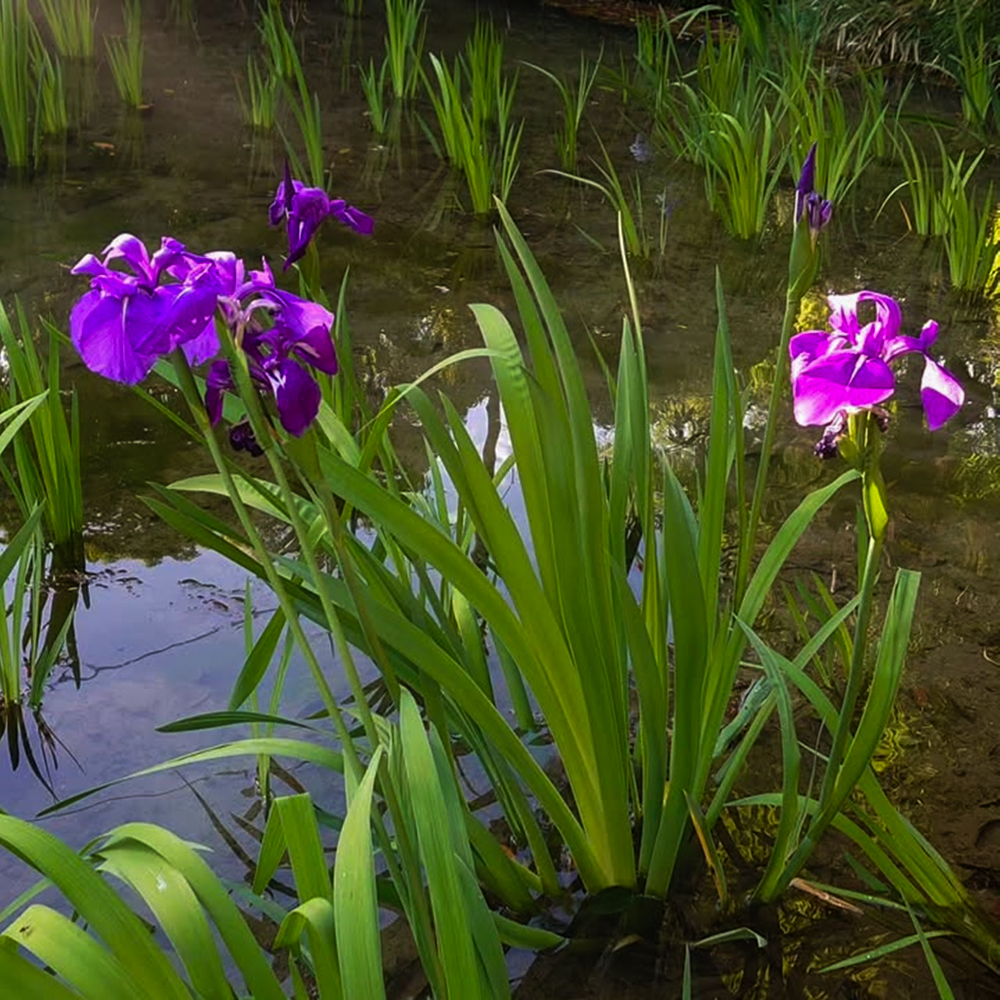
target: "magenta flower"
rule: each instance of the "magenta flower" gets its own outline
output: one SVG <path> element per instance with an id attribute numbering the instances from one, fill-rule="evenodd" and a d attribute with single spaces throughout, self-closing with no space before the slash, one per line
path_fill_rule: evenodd
<path id="1" fill-rule="evenodd" d="M 180 242 L 164 237 L 160 250 L 150 256 L 142 241 L 129 234 L 121 234 L 106 247 L 101 258 L 88 253 L 72 269 L 72 273 L 90 275 L 92 285 L 75 306 L 70 315 L 70 337 L 88 368 L 110 379 L 127 384 L 140 383 L 160 357 L 181 346 L 191 363 L 199 364 L 218 353 L 218 343 L 212 320 L 219 294 L 227 290 L 226 268 L 232 255 L 199 256 L 188 253 Z"/>
<path id="2" fill-rule="evenodd" d="M 789 343 L 795 419 L 801 425 L 819 425 L 827 427 L 820 445 L 827 454 L 832 441 L 843 429 L 848 415 L 865 410 L 874 411 L 881 421 L 882 416 L 877 407 L 893 394 L 896 383 L 889 363 L 907 353 L 922 353 L 925 365 L 920 389 L 929 429 L 936 430 L 957 413 L 964 401 L 964 391 L 955 377 L 929 355 L 929 350 L 937 335 L 938 325 L 933 319 L 925 323 L 918 338 L 900 334 L 901 312 L 898 303 L 889 296 L 866 290 L 854 294 L 829 296 L 831 332 L 809 331 L 794 336 Z M 858 316 L 858 305 L 864 301 L 874 302 L 875 319 L 863 325 Z"/>
<path id="3" fill-rule="evenodd" d="M 323 221 L 331 215 L 363 235 L 369 235 L 373 231 L 374 222 L 370 216 L 340 199 L 331 199 L 321 188 L 307 187 L 299 180 L 293 180 L 286 161 L 284 177 L 277 190 L 269 211 L 270 225 L 277 226 L 286 220 L 287 226 L 289 252 L 284 265 L 285 270 L 304 255 L 309 243 Z"/>

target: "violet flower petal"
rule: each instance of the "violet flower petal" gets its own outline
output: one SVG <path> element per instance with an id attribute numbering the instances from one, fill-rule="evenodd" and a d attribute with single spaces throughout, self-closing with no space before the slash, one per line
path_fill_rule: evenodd
<path id="1" fill-rule="evenodd" d="M 329 328 L 317 326 L 298 339 L 286 342 L 286 348 L 289 354 L 294 356 L 299 360 L 329 375 L 336 375 L 338 368 L 336 353 Z"/>
<path id="2" fill-rule="evenodd" d="M 942 366 L 927 356 L 921 384 L 921 396 L 927 418 L 929 430 L 933 431 L 939 428 L 959 411 L 965 399 L 964 389 L 955 377 Z"/>
<path id="3" fill-rule="evenodd" d="M 234 389 L 234 384 L 231 376 L 228 361 L 220 360 L 212 363 L 206 377 L 205 407 L 212 425 L 216 425 L 222 416 L 223 406 L 223 392 Z"/>
<path id="4" fill-rule="evenodd" d="M 262 294 L 263 298 L 270 300 L 276 305 L 275 325 L 286 327 L 292 339 L 297 340 L 303 339 L 312 331 L 318 328 L 323 329 L 328 334 L 334 322 L 334 315 L 323 306 L 279 289 L 272 289 Z"/>
<path id="5" fill-rule="evenodd" d="M 815 163 L 818 144 L 814 142 L 810 148 L 803 163 L 796 189 L 796 222 L 800 216 L 805 198 L 814 191 L 815 181 Z"/>
<path id="6" fill-rule="evenodd" d="M 842 351 L 829 354 L 806 367 L 793 382 L 794 414 L 799 425 L 828 425 L 840 411 L 852 412 L 869 407 L 884 401 L 892 395 L 895 385 L 892 373 L 884 361 L 849 351 Z"/>
<path id="7" fill-rule="evenodd" d="M 321 392 L 318 385 L 306 371 L 293 361 L 286 360 L 281 362 L 276 371 L 270 373 L 279 418 L 283 427 L 291 434 L 297 437 L 301 436 L 313 421 L 318 413 L 321 397 Z"/>
<path id="8" fill-rule="evenodd" d="M 146 376 L 156 360 L 156 354 L 148 355 L 137 352 L 127 335 L 124 319 L 125 302 L 102 295 L 99 291 L 91 291 L 84 294 L 74 307 L 70 316 L 70 331 L 72 342 L 89 370 L 112 380 L 128 384 L 137 384 Z"/>

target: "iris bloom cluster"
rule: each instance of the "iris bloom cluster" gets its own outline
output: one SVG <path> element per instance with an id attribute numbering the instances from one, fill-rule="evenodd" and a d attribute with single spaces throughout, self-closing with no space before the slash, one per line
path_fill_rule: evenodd
<path id="1" fill-rule="evenodd" d="M 70 337 L 87 367 L 110 380 L 132 385 L 143 381 L 158 359 L 180 348 L 192 366 L 208 362 L 220 353 L 216 318 L 228 325 L 235 343 L 244 351 L 253 383 L 272 401 L 283 428 L 297 437 L 304 433 L 318 412 L 321 392 L 312 371 L 336 374 L 337 361 L 331 332 L 335 316 L 325 307 L 278 288 L 265 261 L 261 270 L 247 271 L 243 261 L 227 250 L 199 256 L 171 237 L 163 237 L 160 248 L 151 255 L 142 241 L 131 234 L 121 234 L 106 247 L 100 257 L 88 253 L 71 270 L 90 278 L 90 288 L 75 305 L 70 316 Z M 288 223 L 289 251 L 286 266 L 301 257 L 321 222 L 332 215 L 361 233 L 371 233 L 373 222 L 365 213 L 291 179 L 287 170 L 270 209 L 271 224 Z M 221 418 L 224 391 L 236 391 L 227 360 L 215 360 L 209 368 L 205 405 L 213 424 Z M 235 435 L 248 450 L 255 451 L 242 432 Z"/>
<path id="2" fill-rule="evenodd" d="M 899 305 L 891 296 L 866 290 L 852 294 L 830 295 L 830 331 L 807 331 L 794 336 L 789 343 L 795 419 L 801 425 L 820 425 L 826 427 L 816 453 L 827 456 L 836 452 L 836 440 L 846 427 L 847 416 L 867 410 L 882 418 L 878 406 L 888 400 L 895 390 L 895 380 L 890 364 L 903 355 L 917 353 L 924 357 L 921 395 L 929 429 L 936 430 L 958 412 L 964 401 L 964 391 L 959 381 L 928 353 L 938 334 L 938 323 L 928 319 L 917 337 L 901 334 L 902 317 Z M 861 302 L 874 303 L 875 319 L 863 323 L 858 315 Z"/>

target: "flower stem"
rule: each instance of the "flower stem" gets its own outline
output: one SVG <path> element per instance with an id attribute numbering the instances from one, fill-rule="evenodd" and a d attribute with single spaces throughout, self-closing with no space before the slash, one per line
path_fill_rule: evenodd
<path id="1" fill-rule="evenodd" d="M 878 575 L 885 532 L 869 521 L 869 534 L 867 550 L 860 586 L 860 597 L 855 624 L 854 639 L 845 692 L 834 732 L 816 812 L 803 839 L 778 877 L 761 886 L 758 895 L 765 902 L 773 900 L 784 890 L 809 858 L 820 837 L 836 816 L 848 791 L 837 792 L 837 781 L 851 734 L 852 721 L 865 680 L 869 630 L 874 601 L 874 590 Z M 866 498 L 882 484 L 878 465 L 879 433 L 869 413 L 858 414 L 858 430 L 863 465 L 862 489 Z"/>
<path id="2" fill-rule="evenodd" d="M 347 726 L 342 717 L 339 706 L 299 620 L 299 615 L 252 520 L 235 483 L 228 463 L 206 412 L 187 360 L 180 349 L 173 351 L 172 358 L 180 386 L 196 425 L 200 431 L 220 474 L 225 490 L 267 581 L 277 599 L 291 631 L 306 661 L 331 720 L 336 728 L 347 760 L 357 781 L 361 780 L 364 770 L 359 761 Z"/>
<path id="3" fill-rule="evenodd" d="M 789 346 L 804 289 L 796 282 L 789 285 L 780 339 L 775 361 L 775 374 L 771 389 L 768 412 L 746 533 L 741 536 L 734 596 L 734 606 L 739 607 L 746 591 L 766 487 L 770 461 L 778 420 L 778 415 L 788 378 L 789 358 Z"/>

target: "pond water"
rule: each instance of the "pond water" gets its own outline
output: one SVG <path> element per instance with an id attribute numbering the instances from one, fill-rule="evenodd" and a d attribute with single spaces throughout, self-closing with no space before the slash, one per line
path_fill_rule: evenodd
<path id="1" fill-rule="evenodd" d="M 1000 545 L 996 529 L 1000 489 L 1000 437 L 997 416 L 997 317 L 992 306 L 971 307 L 948 293 L 942 262 L 907 229 L 894 202 L 875 215 L 900 178 L 898 166 L 875 162 L 831 225 L 821 282 L 832 291 L 874 288 L 900 298 L 912 333 L 930 316 L 942 324 L 938 350 L 966 384 L 967 405 L 946 430 L 931 436 L 921 422 L 916 365 L 906 374 L 885 457 L 893 507 L 889 560 L 924 572 L 917 630 L 902 693 L 890 785 L 920 826 L 988 901 L 1000 890 Z M 241 4 L 145 3 L 146 93 L 152 107 L 140 116 L 122 115 L 105 65 L 82 87 L 93 99 L 87 115 L 37 177 L 0 180 L 0 296 L 62 322 L 84 285 L 65 268 L 125 230 L 153 245 L 167 233 L 199 252 L 224 248 L 248 258 L 280 259 L 283 234 L 267 229 L 266 213 L 284 159 L 279 137 L 250 135 L 242 125 L 235 83 L 254 37 L 252 9 Z M 162 525 L 138 499 L 147 482 L 165 483 L 207 469 L 206 457 L 143 401 L 67 360 L 66 381 L 79 393 L 88 527 L 89 603 L 76 617 L 82 684 L 77 692 L 68 673 L 55 677 L 45 700 L 44 717 L 63 745 L 51 783 L 61 797 L 216 740 L 153 734 L 158 724 L 224 705 L 242 659 L 243 577 L 223 560 L 192 548 Z M 416 124 L 405 125 L 399 146 L 384 147 L 368 126 L 355 66 L 381 56 L 384 25 L 379 6 L 369 2 L 359 19 L 344 18 L 332 5 L 299 6 L 306 75 L 322 97 L 327 154 L 334 165 L 329 189 L 377 218 L 371 239 L 327 227 L 319 243 L 328 290 L 351 268 L 347 305 L 362 373 L 373 392 L 416 376 L 450 353 L 481 343 L 467 304 L 489 300 L 511 314 L 513 306 L 488 228 L 454 209 L 451 183 Z M 647 123 L 613 88 L 597 86 L 586 114 L 624 176 L 637 171 L 648 194 L 660 193 L 670 207 L 669 242 L 662 259 L 635 274 L 661 434 L 682 460 L 696 451 L 706 427 L 714 328 L 714 267 L 722 268 L 736 364 L 744 373 L 771 359 L 784 305 L 791 181 L 784 183 L 760 244 L 739 244 L 706 209 L 701 177 L 665 158 L 635 164 L 628 146 Z M 515 113 L 525 116 L 522 164 L 509 204 L 577 334 L 598 421 L 607 416 L 602 375 L 586 336 L 613 362 L 626 300 L 617 254 L 596 249 L 615 246 L 615 217 L 599 195 L 541 171 L 558 165 L 552 143 L 558 109 L 553 85 L 523 66 Z M 76 844 L 137 815 L 216 848 L 220 873 L 241 878 L 244 863 L 219 829 L 235 830 L 255 800 L 251 772 L 240 763 L 131 782 L 47 823 Z M 490 16 L 504 32 L 507 59 L 538 63 L 556 72 L 576 69 L 581 50 L 613 67 L 634 51 L 633 34 L 527 4 L 473 5 L 443 0 L 431 7 L 428 50 L 453 53 L 463 44 L 477 16 Z M 813 435 L 787 422 L 775 465 L 772 522 L 831 471 L 812 456 Z M 853 576 L 852 504 L 833 505 L 792 566 L 842 580 Z M 499 430 L 484 365 L 469 362 L 440 380 L 486 441 Z M 2 808 L 29 817 L 52 800 L 24 767 L 2 773 Z M 315 708 L 309 683 L 295 666 L 282 711 L 292 717 Z M 417 431 L 402 421 L 398 445 L 416 470 L 423 460 Z M 23 871 L 0 857 L 0 881 L 14 890 L 28 884 Z M 945 115 L 954 114 L 954 95 L 933 92 L 918 98 Z M 587 125 L 582 135 L 583 163 L 600 150 Z M 102 4 L 98 29 L 114 30 L 116 12 Z M 239 830 L 243 850 L 254 855 L 253 837 Z M 255 608 L 270 608 L 268 594 L 256 589 Z"/>

